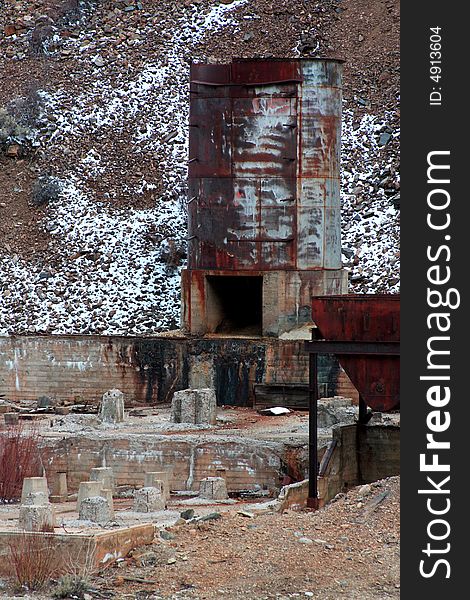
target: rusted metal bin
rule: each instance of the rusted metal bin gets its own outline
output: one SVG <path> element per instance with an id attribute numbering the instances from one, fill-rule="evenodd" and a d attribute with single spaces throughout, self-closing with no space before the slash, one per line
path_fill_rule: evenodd
<path id="1" fill-rule="evenodd" d="M 312 298 L 312 314 L 323 339 L 335 341 L 343 340 L 366 341 L 400 341 L 400 296 L 396 294 L 347 294 L 326 297 L 322 296 Z"/>
<path id="2" fill-rule="evenodd" d="M 189 157 L 189 269 L 232 270 L 308 270 L 341 268 L 339 174 L 340 158 L 342 61 L 326 59 L 248 59 L 220 65 L 192 64 L 191 69 L 190 140 Z"/>
<path id="3" fill-rule="evenodd" d="M 400 329 L 400 296 L 391 294 L 373 295 L 365 294 L 323 297 L 313 297 L 312 302 L 312 317 L 318 328 L 320 336 L 324 341 L 319 342 L 317 352 L 328 352 L 332 351 L 358 391 L 363 401 L 375 411 L 390 411 L 398 408 L 400 401 L 400 362 L 399 351 Z"/>

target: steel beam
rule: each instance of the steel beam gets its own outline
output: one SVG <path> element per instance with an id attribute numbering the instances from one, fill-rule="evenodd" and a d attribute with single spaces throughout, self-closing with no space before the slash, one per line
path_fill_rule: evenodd
<path id="1" fill-rule="evenodd" d="M 317 421 L 318 395 L 318 375 L 317 354 L 311 353 L 309 356 L 309 494 L 307 502 L 308 507 L 315 510 L 319 507 L 317 480 L 318 472 L 318 460 Z"/>
<path id="2" fill-rule="evenodd" d="M 311 353 L 322 354 L 351 355 L 372 355 L 376 356 L 383 355 L 400 355 L 400 342 L 378 342 L 346 341 L 316 340 L 305 342 L 304 347 L 305 351 Z"/>

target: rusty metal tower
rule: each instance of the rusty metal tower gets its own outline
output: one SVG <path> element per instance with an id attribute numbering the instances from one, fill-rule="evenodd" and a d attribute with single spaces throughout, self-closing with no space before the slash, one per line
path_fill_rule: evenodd
<path id="1" fill-rule="evenodd" d="M 340 215 L 340 160 L 342 77 L 342 61 L 321 59 L 255 60 L 249 59 L 221 65 L 193 64 L 191 70 L 189 186 L 189 254 L 188 267 L 183 273 L 183 325 L 189 333 L 199 335 L 210 333 L 277 336 L 311 322 L 311 296 L 345 293 L 348 278 L 341 264 Z"/>

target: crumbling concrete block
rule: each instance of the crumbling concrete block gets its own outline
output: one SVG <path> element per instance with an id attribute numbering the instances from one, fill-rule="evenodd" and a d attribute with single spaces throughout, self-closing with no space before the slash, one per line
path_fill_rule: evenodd
<path id="1" fill-rule="evenodd" d="M 145 473 L 144 487 L 154 487 L 161 488 L 166 501 L 168 501 L 170 497 L 170 482 L 169 484 L 170 474 L 164 470 L 159 472 L 149 472 Z"/>
<path id="2" fill-rule="evenodd" d="M 13 412 L 8 412 L 10 413 L 4 413 L 4 419 L 5 425 L 14 426 L 12 425 L 17 425 L 19 422 L 19 418 L 18 414 Z"/>
<path id="3" fill-rule="evenodd" d="M 101 421 L 109 423 L 118 423 L 124 421 L 124 395 L 119 389 L 113 389 L 103 394 L 100 411 L 100 417 Z"/>
<path id="4" fill-rule="evenodd" d="M 22 493 L 21 498 L 21 503 L 24 504 L 27 497 L 31 494 L 37 492 L 43 492 L 48 498 L 49 494 L 48 486 L 46 477 L 29 477 L 23 479 Z"/>
<path id="5" fill-rule="evenodd" d="M 139 512 L 152 512 L 166 509 L 166 504 L 165 499 L 161 489 L 154 487 L 143 487 L 143 488 L 136 490 L 134 494 L 134 511 Z"/>
<path id="6" fill-rule="evenodd" d="M 175 392 L 173 397 L 172 404 L 171 420 L 176 423 L 207 424 L 215 424 L 216 420 L 216 397 L 215 390 L 208 388 L 202 389 L 188 389 Z"/>
<path id="7" fill-rule="evenodd" d="M 38 505 L 30 504 L 21 506 L 19 512 L 19 528 L 28 531 L 52 531 L 55 525 L 55 516 L 52 504 L 48 503 L 43 505 Z"/>
<path id="8" fill-rule="evenodd" d="M 101 496 L 102 484 L 100 481 L 87 481 L 79 483 L 79 488 L 77 500 L 77 511 L 80 511 L 81 503 L 86 499 L 92 497 Z"/>
<path id="9" fill-rule="evenodd" d="M 112 518 L 112 516 L 107 499 L 100 496 L 94 496 L 83 499 L 80 504 L 79 515 L 79 519 L 89 521 L 103 525 L 109 522 Z"/>
<path id="10" fill-rule="evenodd" d="M 111 467 L 98 467 L 96 468 L 92 468 L 90 472 L 90 481 L 97 481 L 101 482 L 103 488 L 110 489 L 114 491 L 115 487 L 114 476 L 113 471 Z"/>
<path id="11" fill-rule="evenodd" d="M 307 479 L 292 484 L 286 485 L 282 487 L 277 500 L 277 510 L 282 512 L 288 509 L 296 510 L 300 510 L 306 506 L 309 492 L 309 480 Z"/>
<path id="12" fill-rule="evenodd" d="M 23 505 L 28 505 L 43 506 L 49 503 L 48 493 L 42 492 L 33 492 L 27 495 L 24 500 Z"/>
<path id="13" fill-rule="evenodd" d="M 220 500 L 227 499 L 228 497 L 227 489 L 225 480 L 221 477 L 208 477 L 201 480 L 200 485 L 200 492 L 199 494 L 201 498 Z"/>
<path id="14" fill-rule="evenodd" d="M 101 491 L 100 495 L 107 501 L 110 513 L 111 518 L 114 518 L 114 514 L 113 495 L 113 491 L 110 489 L 102 488 Z"/>
<path id="15" fill-rule="evenodd" d="M 317 416 L 317 423 L 319 428 L 329 428 L 338 423 L 354 423 L 358 408 L 352 405 L 350 399 L 336 397 L 334 398 L 324 398 L 318 401 Z"/>

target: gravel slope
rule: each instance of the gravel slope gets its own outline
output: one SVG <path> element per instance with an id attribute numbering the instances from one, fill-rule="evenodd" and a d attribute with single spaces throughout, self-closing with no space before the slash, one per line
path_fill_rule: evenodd
<path id="1" fill-rule="evenodd" d="M 398 1 L 321 2 L 273 0 L 117 1 L 38 0 L 34 2 L 6 2 L 1 14 L 0 69 L 5 69 L 7 85 L 0 90 L 0 103 L 30 132 L 19 153 L 11 156 L 15 140 L 0 149 L 0 335 L 19 333 L 59 333 L 149 334 L 177 327 L 179 318 L 179 275 L 185 260 L 185 207 L 189 64 L 191 60 L 227 61 L 233 56 L 340 56 L 346 58 L 343 133 L 342 189 L 343 211 L 343 260 L 350 269 L 351 292 L 399 291 L 398 59 Z"/>

